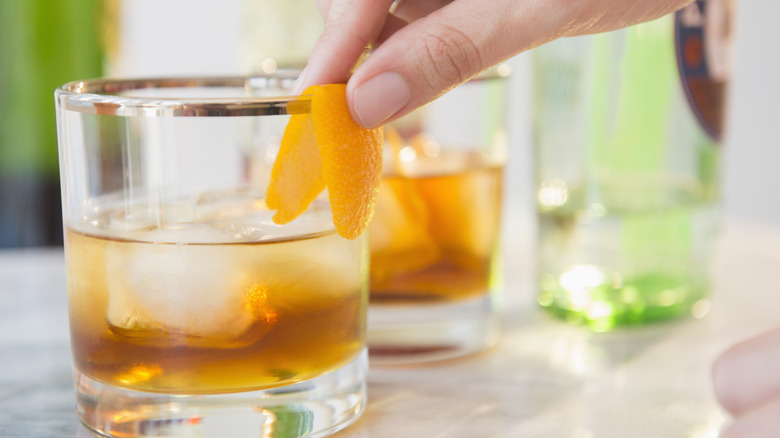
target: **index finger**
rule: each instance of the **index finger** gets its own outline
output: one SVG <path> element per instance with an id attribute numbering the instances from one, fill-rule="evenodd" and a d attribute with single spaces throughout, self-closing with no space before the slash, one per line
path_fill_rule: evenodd
<path id="1" fill-rule="evenodd" d="M 387 19 L 392 0 L 331 0 L 329 7 L 327 0 L 319 5 L 323 13 L 327 7 L 324 30 L 316 42 L 309 60 L 295 88 L 296 93 L 311 85 L 331 83 L 346 83 L 355 65 L 368 46 L 379 36 Z"/>

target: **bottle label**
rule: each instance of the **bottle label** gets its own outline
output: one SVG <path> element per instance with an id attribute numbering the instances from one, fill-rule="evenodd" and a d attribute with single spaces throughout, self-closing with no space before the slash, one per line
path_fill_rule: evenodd
<path id="1" fill-rule="evenodd" d="M 697 0 L 675 13 L 675 36 L 677 60 L 681 79 L 685 92 L 692 109 L 703 128 L 714 140 L 719 141 L 723 133 L 727 86 L 731 73 L 732 0 Z"/>

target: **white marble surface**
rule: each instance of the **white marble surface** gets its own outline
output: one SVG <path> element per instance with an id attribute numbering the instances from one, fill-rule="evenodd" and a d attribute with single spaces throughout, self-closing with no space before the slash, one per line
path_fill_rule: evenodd
<path id="1" fill-rule="evenodd" d="M 61 250 L 0 250 L 0 438 L 25 437 L 76 437 L 78 422 L 74 414 L 75 405 L 72 387 L 67 325 L 64 261 Z"/>
<path id="2" fill-rule="evenodd" d="M 547 318 L 531 305 L 532 290 L 524 244 L 508 244 L 507 312 L 504 335 L 498 346 L 491 351 L 459 360 L 424 366 L 371 369 L 369 381 L 369 405 L 363 417 L 355 424 L 335 436 L 342 438 L 433 437 L 569 437 L 574 438 L 655 437 L 715 438 L 727 418 L 714 399 L 709 381 L 712 359 L 732 342 L 780 324 L 777 309 L 780 304 L 780 227 L 730 224 L 721 244 L 711 315 L 702 320 L 687 320 L 597 335 Z M 66 311 L 64 264 L 60 251 L 29 250 L 25 251 L 0 251 L 0 437 L 85 437 L 89 435 L 77 424 L 71 387 Z"/>
<path id="3" fill-rule="evenodd" d="M 741 224 L 728 226 L 720 248 L 716 269 L 716 285 L 712 297 L 712 313 L 702 320 L 689 320 L 597 334 L 564 325 L 539 313 L 530 304 L 528 282 L 523 281 L 524 269 L 509 270 L 507 319 L 503 337 L 496 349 L 468 359 L 424 367 L 371 369 L 368 406 L 366 413 L 353 427 L 337 435 L 341 438 L 412 436 L 444 438 L 488 437 L 655 438 L 664 437 L 715 438 L 729 418 L 714 399 L 711 384 L 711 365 L 716 356 L 734 342 L 780 324 L 777 310 L 780 300 L 780 228 Z"/>

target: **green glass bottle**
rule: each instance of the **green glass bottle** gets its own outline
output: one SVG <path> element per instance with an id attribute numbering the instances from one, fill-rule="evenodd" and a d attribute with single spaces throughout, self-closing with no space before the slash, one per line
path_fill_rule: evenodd
<path id="1" fill-rule="evenodd" d="M 729 72 L 731 2 L 724 0 L 698 0 L 678 12 L 647 23 L 612 32 L 557 41 L 534 51 L 534 123 L 537 209 L 539 221 L 538 269 L 539 304 L 561 319 L 602 332 L 619 326 L 692 315 L 699 318 L 709 311 L 710 267 L 718 232 L 719 204 L 719 166 L 726 90 Z"/>
<path id="2" fill-rule="evenodd" d="M 62 232 L 55 115 L 53 93 L 55 88 L 68 81 L 101 75 L 103 58 L 101 31 L 100 27 L 104 0 L 2 0 L 0 4 L 0 117 L 0 247 L 43 246 L 62 244 Z"/>

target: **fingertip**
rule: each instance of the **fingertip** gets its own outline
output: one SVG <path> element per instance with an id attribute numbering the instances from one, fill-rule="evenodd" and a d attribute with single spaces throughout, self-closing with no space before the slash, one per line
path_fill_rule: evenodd
<path id="1" fill-rule="evenodd" d="M 713 363 L 712 370 L 713 389 L 716 397 L 723 407 L 733 415 L 740 415 L 745 412 L 751 410 L 774 397 L 780 397 L 780 373 L 775 364 L 780 363 L 780 330 L 773 330 L 735 344 L 721 354 Z"/>
<path id="2" fill-rule="evenodd" d="M 719 438 L 776 438 L 780 429 L 780 397 L 749 411 L 735 419 L 721 434 Z"/>
<path id="3" fill-rule="evenodd" d="M 399 74 L 393 71 L 384 71 L 356 85 L 349 83 L 348 88 L 348 102 L 353 119 L 360 125 L 366 128 L 374 128 L 380 126 L 398 114 L 408 106 L 411 101 L 411 90 L 405 79 Z"/>
<path id="4" fill-rule="evenodd" d="M 729 413 L 734 414 L 738 413 L 739 409 L 738 395 L 734 390 L 740 386 L 734 384 L 734 379 L 739 378 L 741 374 L 733 357 L 740 355 L 735 351 L 738 346 L 733 346 L 717 357 L 712 366 L 712 372 L 713 390 L 717 399 L 720 403 Z"/>

